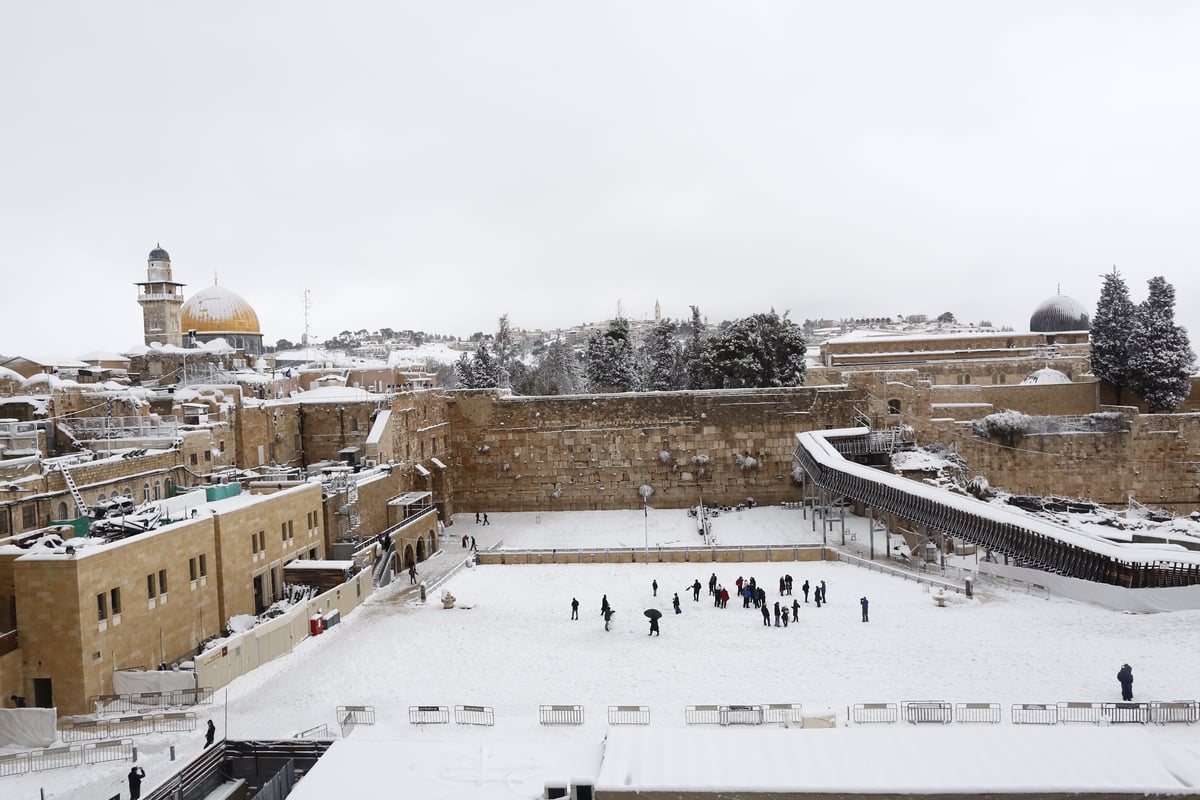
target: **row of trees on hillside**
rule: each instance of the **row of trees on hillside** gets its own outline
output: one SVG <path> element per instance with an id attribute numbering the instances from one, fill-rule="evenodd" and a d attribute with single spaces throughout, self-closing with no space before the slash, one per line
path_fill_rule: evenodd
<path id="1" fill-rule="evenodd" d="M 773 310 L 725 323 L 709 335 L 697 307 L 692 306 L 692 320 L 682 323 L 671 320 L 659 321 L 636 342 L 629 321 L 618 314 L 603 331 L 592 334 L 581 352 L 559 338 L 542 348 L 529 363 L 519 359 L 506 314 L 500 318 L 498 330 L 491 344 L 481 340 L 472 353 L 465 353 L 453 366 L 460 388 L 485 388 L 507 385 L 521 395 L 547 395 L 592 392 L 665 391 L 687 389 L 778 387 L 803 385 L 806 377 L 806 346 L 801 327 Z"/>
<path id="2" fill-rule="evenodd" d="M 1186 330 L 1175 323 L 1175 290 L 1162 276 L 1148 280 L 1148 296 L 1139 304 L 1134 305 L 1125 282 L 1115 268 L 1105 277 L 1090 334 L 1092 373 L 1114 386 L 1118 404 L 1126 387 L 1133 389 L 1146 403 L 1151 412 L 1170 412 L 1178 408 L 1189 395 L 1195 358 Z"/>

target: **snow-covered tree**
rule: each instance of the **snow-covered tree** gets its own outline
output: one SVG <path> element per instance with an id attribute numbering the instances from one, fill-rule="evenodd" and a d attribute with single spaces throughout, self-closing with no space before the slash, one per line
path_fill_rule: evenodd
<path id="1" fill-rule="evenodd" d="M 708 339 L 705 333 L 705 327 L 698 307 L 692 304 L 691 311 L 690 336 L 684 348 L 683 358 L 684 372 L 684 388 L 694 390 L 712 388 L 709 365 Z"/>
<path id="2" fill-rule="evenodd" d="M 1187 397 L 1191 386 L 1190 378 L 1196 360 L 1185 329 L 1174 323 L 1175 290 L 1162 276 L 1149 279 L 1149 292 L 1147 298 L 1137 307 L 1129 340 L 1129 384 L 1135 388 L 1146 403 L 1151 413 L 1170 412 L 1178 408 Z"/>
<path id="3" fill-rule="evenodd" d="M 670 320 L 663 320 L 652 327 L 641 344 L 639 355 L 639 364 L 642 376 L 641 383 L 642 388 L 647 391 L 667 391 L 681 389 L 684 385 L 683 349 L 676 339 L 678 324 Z"/>
<path id="4" fill-rule="evenodd" d="M 561 339 L 557 339 L 541 349 L 533 366 L 523 373 L 519 381 L 514 377 L 513 388 L 517 393 L 525 395 L 554 395 L 575 394 L 583 389 L 579 361 L 572 347 Z M 516 362 L 515 367 L 521 367 L 521 362 Z"/>
<path id="5" fill-rule="evenodd" d="M 625 392 L 637 389 L 634 350 L 631 339 L 630 325 L 627 319 L 619 316 L 610 321 L 606 332 L 593 334 L 588 343 L 586 353 L 586 366 L 589 389 L 595 392 Z"/>
<path id="6" fill-rule="evenodd" d="M 460 388 L 468 389 L 489 388 L 498 386 L 500 379 L 499 368 L 486 342 L 481 340 L 472 355 L 465 353 L 455 362 L 454 367 Z"/>
<path id="7" fill-rule="evenodd" d="M 519 356 L 519 347 L 512 334 L 507 313 L 499 318 L 497 331 L 492 343 L 492 351 L 498 368 L 502 370 L 509 370 L 513 361 Z"/>
<path id="8" fill-rule="evenodd" d="M 1112 272 L 1104 276 L 1104 281 L 1090 331 L 1090 355 L 1093 374 L 1112 385 L 1116 393 L 1116 403 L 1121 404 L 1123 390 L 1129 383 L 1129 337 L 1134 323 L 1135 307 L 1130 297 L 1127 285 L 1115 268 Z"/>
<path id="9" fill-rule="evenodd" d="M 805 355 L 806 349 L 802 328 L 786 318 L 786 312 L 781 318 L 773 309 L 768 313 L 755 315 L 735 321 L 724 328 L 710 339 L 711 371 L 717 388 L 739 388 L 799 386 L 804 384 L 806 373 Z"/>

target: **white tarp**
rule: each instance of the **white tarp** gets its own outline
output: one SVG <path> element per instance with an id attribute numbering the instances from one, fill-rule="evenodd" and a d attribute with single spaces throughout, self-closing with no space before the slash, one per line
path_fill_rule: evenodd
<path id="1" fill-rule="evenodd" d="M 0 709 L 0 746 L 15 745 L 26 747 L 44 747 L 53 744 L 57 737 L 57 709 L 31 708 L 20 709 Z"/>
<path id="2" fill-rule="evenodd" d="M 114 694 L 133 694 L 177 691 L 197 688 L 195 673 L 191 671 L 160 670 L 158 671 L 114 671 L 113 676 Z"/>

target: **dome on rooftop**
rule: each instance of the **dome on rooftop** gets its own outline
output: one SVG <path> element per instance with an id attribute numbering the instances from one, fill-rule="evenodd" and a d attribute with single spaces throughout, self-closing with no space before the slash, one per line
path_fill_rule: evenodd
<path id="1" fill-rule="evenodd" d="M 170 255 L 160 246 L 156 245 L 156 247 L 149 253 L 148 260 L 155 261 L 155 260 L 164 261 L 170 261 Z"/>
<path id="2" fill-rule="evenodd" d="M 222 286 L 214 285 L 195 294 L 184 303 L 181 312 L 181 326 L 184 333 L 192 329 L 201 334 L 224 334 L 233 333 L 261 335 L 260 324 L 256 313 L 249 303 L 236 293 Z"/>
<path id="3" fill-rule="evenodd" d="M 1042 302 L 1035 310 L 1030 320 L 1029 328 L 1032 333 L 1051 333 L 1071 331 L 1090 331 L 1090 317 L 1088 311 L 1080 302 L 1069 296 L 1058 294 Z"/>

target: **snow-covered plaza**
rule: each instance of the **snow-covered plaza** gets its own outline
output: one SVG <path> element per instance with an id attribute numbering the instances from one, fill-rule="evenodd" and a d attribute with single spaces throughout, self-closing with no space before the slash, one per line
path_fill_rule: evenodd
<path id="1" fill-rule="evenodd" d="M 837 562 L 727 562 L 466 566 L 460 536 L 474 536 L 479 549 L 696 546 L 696 521 L 683 510 L 643 511 L 491 514 L 487 527 L 462 513 L 447 530 L 442 551 L 420 566 L 428 597 L 424 604 L 406 577 L 379 591 L 340 624 L 216 693 L 213 706 L 199 709 L 229 739 L 281 739 L 325 723 L 336 737 L 338 705 L 373 706 L 377 723 L 358 727 L 328 753 L 292 794 L 301 800 L 404 789 L 404 795 L 423 798 L 540 797 L 546 782 L 593 778 L 599 788 L 756 788 L 760 791 L 998 792 L 1095 790 L 1192 794 L 1200 784 L 1200 725 L 1015 725 L 1009 719 L 1012 704 L 1120 701 L 1116 672 L 1124 661 L 1133 665 L 1135 701 L 1200 699 L 1194 666 L 1200 610 L 1148 615 L 1118 613 L 1013 587 L 979 583 L 973 598 L 951 593 L 940 607 L 927 584 Z M 1000 704 L 1004 721 L 995 725 L 848 725 L 847 709 L 855 704 L 932 700 Z M 108 797 L 123 789 L 127 762 L 0 779 L 5 798 Z M 802 704 L 805 715 L 836 714 L 835 729 L 698 727 L 685 724 L 685 707 L 698 704 Z M 713 521 L 720 544 L 814 543 L 822 539 L 798 510 L 771 507 L 724 514 Z M 203 732 L 139 737 L 137 743 L 150 788 L 201 751 Z M 784 628 L 732 597 L 726 609 L 716 608 L 706 588 L 712 573 L 732 594 L 737 577 L 758 579 L 770 603 L 800 601 L 798 621 Z M 465 705 L 494 708 L 495 727 L 409 724 L 409 707 Z M 540 726 L 540 704 L 580 705 L 586 711 L 583 725 Z M 648 706 L 651 723 L 637 730 L 608 725 L 607 709 L 614 705 Z M 828 603 L 820 609 L 801 595 L 802 583 L 826 583 Z M 847 527 L 860 546 L 867 540 L 865 519 L 848 517 Z M 662 610 L 661 636 L 649 637 L 648 608 Z M 607 632 L 599 610 L 604 594 L 617 612 Z M 793 577 L 794 596 L 780 598 L 777 582 L 786 573 Z M 861 621 L 861 597 L 869 598 L 870 622 Z M 447 590 L 456 606 L 447 610 L 438 599 Z M 580 601 L 579 620 L 571 620 L 572 597 Z M 704 586 L 696 602 L 689 587 L 697 580 Z M 673 594 L 679 593 L 682 614 L 672 613 Z"/>

